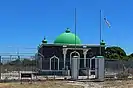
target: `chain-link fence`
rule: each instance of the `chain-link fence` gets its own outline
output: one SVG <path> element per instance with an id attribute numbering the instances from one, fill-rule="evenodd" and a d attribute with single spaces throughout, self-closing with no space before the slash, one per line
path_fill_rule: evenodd
<path id="1" fill-rule="evenodd" d="M 41 57 L 35 58 L 35 54 L 31 55 L 26 54 L 24 55 L 20 54 L 22 55 L 1 55 L 0 62 L 0 78 L 3 80 L 12 79 L 16 80 L 20 79 L 21 72 L 22 73 L 35 73 L 34 77 L 35 79 L 41 77 L 42 79 L 45 78 L 51 77 L 54 79 L 62 79 L 67 78 L 65 77 L 71 78 L 71 69 L 70 58 L 67 58 L 64 64 L 64 58 L 61 59 L 56 57 L 51 58 L 45 58 L 45 59 Z M 105 59 L 105 77 L 110 77 L 114 78 L 118 75 L 122 73 L 126 73 L 126 75 L 131 76 L 133 75 L 133 60 L 126 61 L 111 59 Z M 91 58 L 87 58 L 86 61 L 84 58 L 80 58 L 79 69 L 79 75 L 81 79 L 84 78 L 95 78 L 95 71 L 96 69 L 94 63 L 95 65 L 95 60 Z M 36 74 L 37 73 L 39 74 Z"/>
<path id="2" fill-rule="evenodd" d="M 132 79 L 133 71 L 133 63 L 132 65 L 133 61 L 133 60 L 124 61 L 124 60 L 109 59 L 105 59 L 105 77 L 109 78 L 107 77 L 112 78 L 118 78 L 119 76 L 124 77 L 126 76 L 126 78 L 131 77 Z"/>
<path id="3" fill-rule="evenodd" d="M 35 73 L 37 69 L 35 68 L 37 67 L 36 64 L 36 60 L 34 56 L 26 55 L 1 55 L 0 58 L 0 63 L 1 61 L 0 66 L 0 70 L 1 74 L 0 76 L 2 77 L 0 77 L 2 80 L 7 79 L 13 79 L 15 80 L 20 79 L 20 76 L 22 72 L 27 73 Z"/>
<path id="4" fill-rule="evenodd" d="M 71 76 L 71 71 L 70 58 L 66 58 L 66 61 L 64 66 L 64 61 L 60 59 L 55 57 L 56 58 L 48 59 L 50 58 L 45 58 L 45 60 L 42 60 L 40 64 L 39 62 L 39 67 L 42 72 L 43 75 L 48 76 L 53 76 L 54 78 L 59 76 L 69 76 L 67 77 Z M 120 75 L 126 76 L 128 77 L 132 77 L 133 73 L 133 60 L 125 61 L 121 60 L 109 59 L 105 59 L 105 77 L 108 78 L 116 78 Z M 90 58 L 86 58 L 86 61 L 84 58 L 80 58 L 79 69 L 79 77 L 82 79 L 83 78 L 87 79 L 85 78 L 94 78 L 96 77 L 95 73 L 97 69 L 95 66 L 95 59 Z M 68 71 L 66 71 L 64 73 L 64 69 Z"/>

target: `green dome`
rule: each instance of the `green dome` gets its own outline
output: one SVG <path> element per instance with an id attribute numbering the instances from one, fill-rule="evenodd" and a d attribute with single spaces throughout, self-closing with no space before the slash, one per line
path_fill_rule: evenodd
<path id="1" fill-rule="evenodd" d="M 63 33 L 58 36 L 54 42 L 56 44 L 75 44 L 75 34 L 71 33 L 68 27 L 67 30 Z M 81 44 L 81 42 L 78 36 L 76 36 L 76 44 Z"/>

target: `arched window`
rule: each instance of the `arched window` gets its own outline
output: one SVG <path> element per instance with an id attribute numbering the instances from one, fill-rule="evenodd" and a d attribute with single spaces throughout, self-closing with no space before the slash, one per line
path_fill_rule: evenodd
<path id="1" fill-rule="evenodd" d="M 55 56 L 54 56 L 50 58 L 50 70 L 59 70 L 59 58 Z"/>

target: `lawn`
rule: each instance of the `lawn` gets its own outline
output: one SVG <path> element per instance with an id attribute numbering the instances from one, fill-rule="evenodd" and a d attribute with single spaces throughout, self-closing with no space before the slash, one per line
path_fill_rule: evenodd
<path id="1" fill-rule="evenodd" d="M 15 83 L 0 83 L 0 88 L 83 88 L 83 87 L 78 85 L 78 86 L 67 84 L 68 83 L 61 81 L 63 82 L 59 81 L 47 81 L 43 82 L 33 82 L 32 84 L 26 83 L 20 84 L 19 82 Z"/>

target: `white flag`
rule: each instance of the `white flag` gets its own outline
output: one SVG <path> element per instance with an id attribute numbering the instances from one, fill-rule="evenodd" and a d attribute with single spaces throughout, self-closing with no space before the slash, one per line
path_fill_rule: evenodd
<path id="1" fill-rule="evenodd" d="M 104 19 L 105 23 L 108 25 L 109 29 L 111 26 L 108 20 L 104 17 Z"/>

